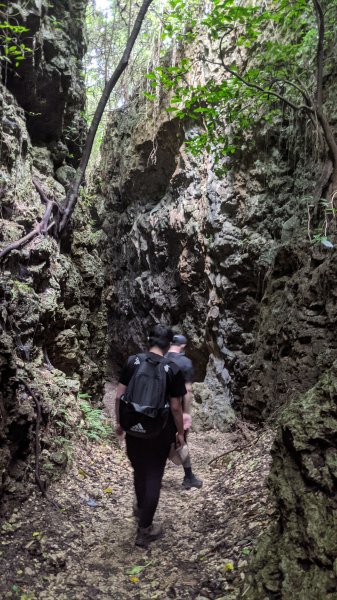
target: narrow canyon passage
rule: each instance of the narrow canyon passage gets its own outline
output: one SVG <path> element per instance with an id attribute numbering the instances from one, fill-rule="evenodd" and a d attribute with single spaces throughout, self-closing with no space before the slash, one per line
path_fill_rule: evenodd
<path id="1" fill-rule="evenodd" d="M 0 0 L 0 401 L 0 600 L 337 600 L 337 0 L 141 0 L 137 2 L 114 0 Z M 160 323 L 187 337 L 186 355 L 193 362 L 193 433 L 189 437 L 194 474 L 204 482 L 202 489 L 182 489 L 183 469 L 167 463 L 157 517 L 163 522 L 164 536 L 145 550 L 134 547 L 137 525 L 132 513 L 133 491 L 131 466 L 111 427 L 112 385 L 103 407 L 104 383 L 118 377 L 127 357 L 146 350 L 150 329 Z"/>
<path id="2" fill-rule="evenodd" d="M 104 446 L 97 444 L 78 447 L 72 468 L 62 481 L 52 486 L 49 495 L 63 507 L 56 510 L 37 493 L 16 511 L 2 529 L 0 569 L 3 576 L 0 585 L 1 598 L 23 598 L 31 600 L 126 600 L 132 598 L 147 600 L 172 598 L 240 600 L 249 586 L 245 573 L 248 557 L 255 542 L 272 519 L 273 509 L 268 500 L 265 479 L 269 469 L 269 451 L 272 432 L 257 433 L 240 424 L 235 433 L 224 434 L 214 430 L 201 434 L 191 433 L 190 445 L 196 472 L 204 481 L 203 489 L 184 491 L 181 486 L 183 470 L 169 462 L 164 477 L 158 515 L 165 528 L 164 536 L 144 550 L 134 546 L 136 523 L 132 515 L 132 473 L 124 451 L 116 442 Z M 226 453 L 235 447 L 240 450 Z"/>

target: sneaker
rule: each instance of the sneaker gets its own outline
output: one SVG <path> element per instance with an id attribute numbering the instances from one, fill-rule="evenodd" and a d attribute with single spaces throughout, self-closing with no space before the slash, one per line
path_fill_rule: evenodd
<path id="1" fill-rule="evenodd" d="M 182 483 L 182 487 L 187 490 L 191 489 L 192 487 L 201 488 L 203 484 L 203 480 L 198 479 L 193 473 L 191 477 L 189 477 L 185 476 Z"/>
<path id="2" fill-rule="evenodd" d="M 135 543 L 136 546 L 147 547 L 149 543 L 157 539 L 162 536 L 163 530 L 162 525 L 153 523 L 148 527 L 144 528 L 142 527 L 138 527 Z"/>

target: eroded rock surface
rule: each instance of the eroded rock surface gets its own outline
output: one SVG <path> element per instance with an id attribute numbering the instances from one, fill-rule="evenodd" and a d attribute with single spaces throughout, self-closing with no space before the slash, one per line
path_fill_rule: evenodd
<path id="1" fill-rule="evenodd" d="M 334 329 L 337 315 L 334 289 L 336 280 L 334 252 L 308 240 L 305 206 L 301 197 L 314 186 L 314 172 L 309 174 L 310 162 L 290 163 L 282 148 L 283 137 L 276 148 L 270 129 L 257 134 L 250 153 L 248 148 L 227 164 L 228 175 L 217 176 L 212 157 L 206 155 L 195 157 L 186 151 L 184 141 L 196 131 L 196 125 L 167 120 L 163 112 L 156 122 L 139 118 L 140 108 L 131 108 L 113 116 L 103 147 L 101 168 L 96 180 L 96 189 L 105 202 L 105 217 L 103 228 L 108 238 L 106 261 L 109 285 L 108 300 L 112 362 L 119 362 L 131 351 L 144 347 L 144 332 L 154 321 L 165 321 L 184 331 L 190 342 L 188 351 L 195 364 L 198 382 L 202 382 L 206 374 L 215 395 L 222 395 L 223 403 L 215 401 L 208 421 L 224 428 L 229 427 L 223 414 L 230 414 L 228 407 L 235 406 L 249 418 L 260 421 L 277 411 L 287 399 L 309 389 L 337 356 Z M 268 149 L 262 145 L 262 137 L 267 134 L 271 137 Z"/>
<path id="2" fill-rule="evenodd" d="M 109 286 L 107 302 L 112 362 L 120 363 L 127 353 L 144 348 L 144 332 L 155 321 L 167 322 L 186 333 L 190 341 L 188 352 L 196 366 L 194 427 L 200 431 L 214 426 L 226 431 L 233 428 L 234 408 L 256 422 L 277 421 L 283 409 L 287 405 L 274 449 L 271 482 L 280 515 L 277 526 L 259 546 L 250 585 L 242 589 L 243 597 L 280 600 L 335 600 L 335 538 L 323 532 L 335 526 L 336 510 L 333 499 L 336 440 L 330 432 L 334 427 L 334 408 L 329 404 L 334 393 L 320 382 L 331 379 L 331 367 L 337 357 L 336 330 L 336 274 L 335 248 L 327 248 L 313 239 L 315 225 L 308 217 L 308 205 L 322 168 L 321 163 L 303 151 L 302 124 L 277 121 L 272 125 L 262 125 L 250 135 L 242 137 L 242 143 L 233 158 L 224 160 L 225 174 L 219 175 L 210 155 L 193 156 L 186 151 L 185 142 L 199 129 L 195 122 L 176 122 L 164 113 L 165 98 L 157 111 L 136 104 L 114 115 L 104 143 L 101 168 L 96 180 L 96 189 L 107 207 L 103 227 L 109 240 L 106 260 Z M 327 406 L 324 416 L 307 401 L 319 388 L 322 393 L 317 405 Z M 331 238 L 335 244 L 335 227 L 329 223 Z M 304 447 L 297 448 L 297 434 Z M 319 481 L 321 477 L 329 483 L 324 487 Z M 323 421 L 327 437 L 320 429 Z M 317 545 L 322 535 L 322 551 Z M 316 480 L 309 473 L 314 469 Z"/>
<path id="3" fill-rule="evenodd" d="M 301 600 L 335 600 L 337 596 L 337 535 L 336 531 L 337 515 L 336 497 L 337 467 L 336 440 L 337 424 L 337 362 L 327 371 L 315 386 L 286 407 L 281 418 L 280 429 L 272 449 L 273 462 L 269 482 L 277 503 L 279 518 L 260 543 L 252 566 L 255 574 L 247 598 L 257 600 L 263 597 L 274 600 L 295 598 Z"/>
<path id="4" fill-rule="evenodd" d="M 80 422 L 81 416 L 78 393 L 99 394 L 102 389 L 105 349 L 105 310 L 101 300 L 104 283 L 103 267 L 100 256 L 104 236 L 97 225 L 97 210 L 91 215 L 88 201 L 84 202 L 74 216 L 74 231 L 69 231 L 60 245 L 53 237 L 40 235 L 20 250 L 14 250 L 1 261 L 0 294 L 0 324 L 1 338 L 0 361 L 0 460 L 1 469 L 0 492 L 1 510 L 6 511 L 12 499 L 22 499 L 29 496 L 35 476 L 34 451 L 37 413 L 35 403 L 24 383 L 28 384 L 39 400 L 42 412 L 40 465 L 42 481 L 47 483 L 66 466 L 69 453 L 69 439 Z M 84 98 L 83 85 L 79 73 L 83 51 L 83 23 L 85 2 L 24 2 L 10 3 L 8 16 L 29 29 L 28 43 L 35 44 L 34 51 L 20 66 L 20 77 L 9 69 L 6 75 L 6 85 L 0 82 L 0 155 L 1 159 L 0 182 L 1 205 L 0 224 L 0 241 L 1 249 L 30 232 L 43 215 L 46 208 L 33 182 L 34 178 L 39 182 L 46 195 L 62 205 L 65 199 L 67 181 L 81 146 L 78 126 Z M 76 129 L 68 139 L 66 131 L 71 122 Z"/>
<path id="5" fill-rule="evenodd" d="M 6 75 L 6 84 L 26 114 L 28 131 L 33 144 L 48 144 L 53 153 L 54 162 L 62 164 L 64 155 L 75 160 L 80 154 L 85 128 L 80 109 L 84 104 L 84 85 L 81 62 L 85 50 L 84 29 L 84 18 L 87 0 L 57 0 L 51 3 L 47 0 L 33 0 L 28 3 L 21 1 L 13 2 L 9 1 L 7 5 L 2 4 L 1 13 L 4 21 L 8 21 L 12 24 L 21 25 L 28 30 L 20 34 L 20 41 L 33 51 L 28 54 L 18 69 L 13 66 L 8 67 Z"/>

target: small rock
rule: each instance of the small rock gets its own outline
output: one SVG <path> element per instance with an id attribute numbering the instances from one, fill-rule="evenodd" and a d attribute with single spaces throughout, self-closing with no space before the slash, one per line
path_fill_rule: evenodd
<path id="1" fill-rule="evenodd" d="M 76 170 L 72 167 L 68 165 L 64 165 L 64 166 L 59 167 L 56 172 L 56 178 L 66 189 L 68 188 L 76 173 Z"/>

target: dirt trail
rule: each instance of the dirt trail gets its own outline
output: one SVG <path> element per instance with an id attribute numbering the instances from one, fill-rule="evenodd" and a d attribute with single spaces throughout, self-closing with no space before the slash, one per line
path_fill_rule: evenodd
<path id="1" fill-rule="evenodd" d="M 52 486 L 50 495 L 62 505 L 62 511 L 56 510 L 36 493 L 3 525 L 0 556 L 0 598 L 17 598 L 21 600 L 69 600 L 186 599 L 209 599 L 240 600 L 247 586 L 245 571 L 254 542 L 268 524 L 273 514 L 265 486 L 265 478 L 269 468 L 269 449 L 273 433 L 266 431 L 258 438 L 251 432 L 253 439 L 243 451 L 231 453 L 209 465 L 210 461 L 234 446 L 247 444 L 240 432 L 227 434 L 212 431 L 204 434 L 190 434 L 190 445 L 195 473 L 205 481 L 202 489 L 186 491 L 181 488 L 182 470 L 171 463 L 166 467 L 158 515 L 165 525 L 165 536 L 144 550 L 134 546 L 136 524 L 132 514 L 132 473 L 123 449 L 115 441 L 112 446 L 90 445 L 78 448 L 72 469 L 61 482 Z"/>
<path id="2" fill-rule="evenodd" d="M 205 480 L 202 490 L 183 491 L 181 487 L 182 473 L 179 467 L 169 464 L 165 474 L 158 516 L 165 523 L 165 536 L 144 550 L 134 547 L 136 524 L 132 516 L 132 474 L 123 450 L 117 447 L 95 445 L 79 448 L 72 470 L 61 483 L 52 487 L 51 494 L 63 507 L 63 512 L 55 510 L 37 494 L 14 514 L 2 531 L 0 565 L 2 576 L 0 586 L 0 598 L 19 598 L 23 600 L 87 600 L 97 598 L 104 600 L 187 598 L 231 599 L 241 598 L 240 591 L 250 549 L 271 518 L 272 510 L 268 502 L 264 482 L 268 467 L 268 452 L 271 436 L 267 431 L 255 444 L 240 453 L 232 453 L 217 462 L 213 468 L 208 466 L 209 461 L 233 446 L 229 435 L 210 432 L 203 435 L 192 434 L 190 443 L 196 473 Z M 132 568 L 147 565 L 143 570 Z"/>

